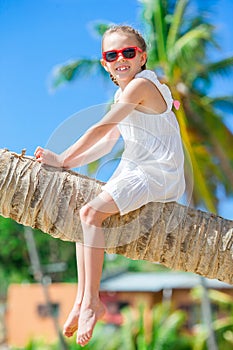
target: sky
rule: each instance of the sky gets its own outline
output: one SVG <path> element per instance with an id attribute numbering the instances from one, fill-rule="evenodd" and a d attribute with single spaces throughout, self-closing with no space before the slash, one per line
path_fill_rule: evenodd
<path id="1" fill-rule="evenodd" d="M 93 27 L 94 22 L 126 23 L 135 27 L 144 33 L 143 23 L 141 19 L 142 9 L 140 1 L 135 0 L 115 1 L 103 0 L 99 1 L 89 0 L 85 1 L 79 0 L 0 0 L 0 138 L 0 148 L 6 148 L 19 154 L 23 148 L 27 148 L 27 154 L 32 155 L 38 145 L 64 148 L 73 142 L 93 123 L 99 119 L 99 112 L 111 99 L 116 89 L 112 82 L 94 74 L 90 76 L 81 78 L 54 91 L 51 87 L 51 80 L 52 72 L 56 66 L 76 58 L 100 58 L 101 39 L 94 34 Z M 191 5 L 195 11 L 197 7 L 206 6 L 211 20 L 215 27 L 221 46 L 219 53 L 210 53 L 213 59 L 233 55 L 233 43 L 232 39 L 233 25 L 232 21 L 233 5 L 232 0 L 208 0 L 204 1 L 191 0 Z M 230 78 L 222 80 L 216 80 L 209 94 L 233 93 L 233 85 Z M 233 202 L 226 201 L 220 190 L 221 204 L 218 214 L 233 220 Z M 233 122 L 231 116 L 226 116 L 225 123 L 233 130 Z M 106 181 L 103 171 L 100 176 L 100 180 Z"/>

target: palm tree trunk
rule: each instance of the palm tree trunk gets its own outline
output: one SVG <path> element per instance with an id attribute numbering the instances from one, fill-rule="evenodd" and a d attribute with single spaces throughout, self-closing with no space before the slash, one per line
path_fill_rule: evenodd
<path id="1" fill-rule="evenodd" d="M 150 203 L 135 211 L 123 216 L 115 215 L 107 219 L 104 223 L 104 228 L 107 252 L 121 254 L 132 259 L 141 259 L 160 263 L 172 269 L 193 272 L 211 278 L 216 278 L 222 281 L 233 284 L 233 221 L 227 220 L 215 215 L 183 206 L 173 202 L 171 203 Z M 101 190 L 102 183 L 74 172 L 42 165 L 28 157 L 20 158 L 13 153 L 5 150 L 0 150 L 0 215 L 11 218 L 24 225 L 39 229 L 56 238 L 71 241 L 82 241 L 82 232 L 79 217 L 79 211 L 82 206 L 97 195 Z"/>

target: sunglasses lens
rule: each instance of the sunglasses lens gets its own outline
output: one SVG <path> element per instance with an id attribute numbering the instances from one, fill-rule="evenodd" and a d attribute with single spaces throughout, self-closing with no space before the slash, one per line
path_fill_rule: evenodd
<path id="1" fill-rule="evenodd" d="M 134 48 L 127 48 L 122 51 L 124 57 L 130 59 L 130 58 L 134 58 L 136 54 L 136 49 Z"/>
<path id="2" fill-rule="evenodd" d="M 111 62 L 116 61 L 118 57 L 120 52 L 122 54 L 124 58 L 129 59 L 131 59 L 135 57 L 136 56 L 136 52 L 137 48 L 140 52 L 140 49 L 138 48 L 133 47 L 130 47 L 119 50 L 108 51 L 104 53 L 104 57 L 106 61 Z"/>
<path id="3" fill-rule="evenodd" d="M 106 52 L 105 59 L 106 57 L 106 61 L 111 62 L 115 60 L 116 60 L 117 56 L 117 52 L 116 51 L 112 51 L 110 52 Z"/>

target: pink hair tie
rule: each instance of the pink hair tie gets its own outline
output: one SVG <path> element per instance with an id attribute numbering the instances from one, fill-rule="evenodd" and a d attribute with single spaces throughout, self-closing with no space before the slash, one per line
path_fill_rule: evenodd
<path id="1" fill-rule="evenodd" d="M 180 106 L 180 102 L 177 100 L 173 100 L 173 104 L 176 110 L 178 110 Z"/>

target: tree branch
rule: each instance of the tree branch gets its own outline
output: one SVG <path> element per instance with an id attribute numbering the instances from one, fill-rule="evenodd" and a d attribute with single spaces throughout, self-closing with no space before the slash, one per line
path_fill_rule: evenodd
<path id="1" fill-rule="evenodd" d="M 172 269 L 193 272 L 211 278 L 216 278 L 222 281 L 233 284 L 233 221 L 224 219 L 215 215 L 173 203 L 149 203 L 141 208 L 123 216 L 115 215 L 107 219 L 104 223 L 104 229 L 107 252 L 120 254 L 132 259 L 141 259 L 160 263 Z M 27 157 L 19 158 L 15 154 L 5 150 L 0 150 L 0 215 L 11 218 L 24 225 L 39 229 L 54 237 L 64 240 L 82 242 L 82 231 L 79 216 L 79 211 L 82 206 L 101 192 L 101 187 L 103 183 L 74 172 L 42 165 L 34 160 Z"/>

